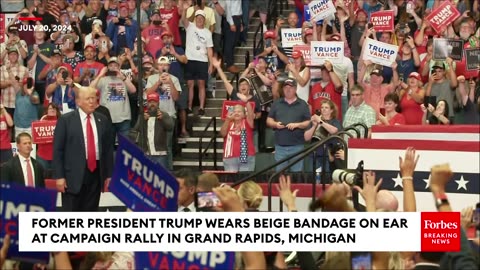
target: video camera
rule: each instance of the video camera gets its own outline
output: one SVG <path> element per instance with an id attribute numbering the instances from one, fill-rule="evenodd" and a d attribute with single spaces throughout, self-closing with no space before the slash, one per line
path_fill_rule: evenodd
<path id="1" fill-rule="evenodd" d="M 338 169 L 334 170 L 332 175 L 332 179 L 334 183 L 341 183 L 345 182 L 346 183 L 350 186 L 355 186 L 355 185 L 359 186 L 363 188 L 363 180 L 364 164 L 363 160 L 358 163 L 358 164 L 356 169 L 352 170 L 346 169 L 348 170 Z"/>

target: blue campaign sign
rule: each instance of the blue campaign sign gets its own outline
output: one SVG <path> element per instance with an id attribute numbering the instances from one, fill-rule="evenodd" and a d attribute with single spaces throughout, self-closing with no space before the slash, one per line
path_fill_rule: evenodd
<path id="1" fill-rule="evenodd" d="M 309 6 L 308 5 L 304 5 L 304 12 L 303 17 L 304 15 L 304 21 L 310 21 L 311 18 Z"/>
<path id="2" fill-rule="evenodd" d="M 135 268 L 143 270 L 152 269 L 200 269 L 204 270 L 211 269 L 234 269 L 235 257 L 235 252 L 223 252 L 218 252 L 135 252 Z"/>
<path id="3" fill-rule="evenodd" d="M 41 263 L 48 263 L 49 257 L 49 252 L 19 252 L 19 238 L 18 223 L 18 218 L 19 212 L 37 212 L 56 211 L 56 206 L 57 192 L 54 190 L 40 189 L 21 186 L 14 184 L 1 184 L 0 189 L 0 246 L 3 245 L 4 238 L 6 234 L 10 235 L 11 241 L 7 256 L 7 258 L 24 262 Z"/>
<path id="4" fill-rule="evenodd" d="M 115 165 L 114 170 L 109 187 L 109 190 L 129 208 L 133 211 L 177 211 L 177 201 L 179 185 L 175 177 L 169 171 L 159 164 L 154 162 L 147 157 L 140 148 L 123 136 L 119 136 L 119 146 L 117 150 Z"/>

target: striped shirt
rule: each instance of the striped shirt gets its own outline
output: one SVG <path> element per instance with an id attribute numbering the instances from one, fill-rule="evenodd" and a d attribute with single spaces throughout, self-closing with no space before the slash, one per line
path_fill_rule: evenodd
<path id="1" fill-rule="evenodd" d="M 10 72 L 7 71 L 6 65 L 1 66 L 0 71 L 0 81 L 4 82 L 7 80 L 14 80 L 17 75 L 20 80 L 20 86 L 24 78 L 28 77 L 28 70 L 26 67 L 22 66 L 17 63 L 17 65 L 10 68 Z M 15 97 L 17 93 L 20 89 L 16 90 L 13 86 L 6 87 L 8 88 L 1 89 L 1 101 L 5 107 L 10 108 L 15 108 Z"/>

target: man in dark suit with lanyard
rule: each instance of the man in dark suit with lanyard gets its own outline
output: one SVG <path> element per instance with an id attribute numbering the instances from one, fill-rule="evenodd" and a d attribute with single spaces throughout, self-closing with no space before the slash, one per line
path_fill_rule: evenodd
<path id="1" fill-rule="evenodd" d="M 44 172 L 42 167 L 35 159 L 30 156 L 32 149 L 32 139 L 30 134 L 24 132 L 19 134 L 16 139 L 18 154 L 4 164 L 1 169 L 1 181 L 15 183 L 22 186 L 45 188 L 44 176 Z"/>
<path id="2" fill-rule="evenodd" d="M 95 112 L 97 104 L 96 89 L 75 85 L 79 88 L 77 101 L 78 109 L 68 113 L 59 118 L 55 130 L 53 151 L 53 165 L 57 188 L 62 194 L 62 210 L 67 211 L 98 211 L 100 196 L 105 181 L 110 179 L 113 167 L 113 145 L 111 141 L 112 126 L 104 115 Z"/>

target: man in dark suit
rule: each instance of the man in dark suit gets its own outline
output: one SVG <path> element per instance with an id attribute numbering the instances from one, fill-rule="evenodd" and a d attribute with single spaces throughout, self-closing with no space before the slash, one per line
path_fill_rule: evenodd
<path id="1" fill-rule="evenodd" d="M 23 132 L 18 135 L 16 139 L 17 149 L 18 154 L 6 162 L 1 169 L 1 182 L 10 182 L 25 186 L 43 188 L 45 188 L 44 171 L 42 167 L 35 159 L 30 156 L 32 149 L 32 139 L 30 134 Z"/>
<path id="2" fill-rule="evenodd" d="M 95 111 L 97 104 L 96 89 L 88 87 L 79 87 L 79 94 L 77 100 L 78 109 L 68 113 L 59 118 L 55 130 L 53 151 L 53 165 L 57 188 L 62 194 L 62 207 L 64 211 L 97 211 L 101 192 L 105 181 L 110 179 L 113 167 L 113 160 L 112 127 L 105 116 Z"/>
<path id="3" fill-rule="evenodd" d="M 415 254 L 415 259 L 416 263 L 414 269 L 415 270 L 439 270 L 440 268 L 440 262 L 445 253 L 446 252 L 420 252 Z"/>

